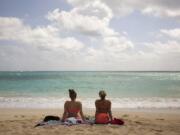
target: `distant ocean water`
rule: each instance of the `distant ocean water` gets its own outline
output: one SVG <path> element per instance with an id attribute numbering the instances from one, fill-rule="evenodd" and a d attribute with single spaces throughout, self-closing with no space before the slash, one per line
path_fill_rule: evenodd
<path id="1" fill-rule="evenodd" d="M 77 91 L 78 95 L 78 100 L 81 100 L 84 107 L 89 108 L 94 108 L 94 103 L 95 99 L 99 98 L 98 95 L 99 90 L 105 90 L 107 93 L 107 98 L 111 100 L 113 108 L 180 108 L 180 72 L 115 72 L 111 72 L 81 71 L 76 71 L 72 72 L 68 71 L 49 71 L 47 72 L 43 71 L 37 72 L 0 72 L 0 108 L 63 108 L 64 101 L 68 99 L 68 89 L 73 88 Z"/>

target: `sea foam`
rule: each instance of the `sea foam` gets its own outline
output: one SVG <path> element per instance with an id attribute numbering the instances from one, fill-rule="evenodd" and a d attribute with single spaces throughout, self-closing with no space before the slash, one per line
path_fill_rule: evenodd
<path id="1" fill-rule="evenodd" d="M 67 98 L 47 97 L 0 97 L 0 108 L 52 108 L 63 109 L 64 103 L 66 100 L 70 100 Z M 109 99 L 112 103 L 112 108 L 176 108 L 176 109 L 180 108 L 180 98 L 166 98 L 156 97 L 152 97 L 150 98 L 113 98 Z M 82 102 L 84 108 L 95 108 L 95 107 L 94 103 L 96 99 L 94 98 L 84 98 L 80 99 L 76 99 Z"/>

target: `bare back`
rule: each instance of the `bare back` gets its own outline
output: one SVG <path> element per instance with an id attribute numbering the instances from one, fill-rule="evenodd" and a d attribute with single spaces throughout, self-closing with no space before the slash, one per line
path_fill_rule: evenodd
<path id="1" fill-rule="evenodd" d="M 111 109 L 111 102 L 108 100 L 96 100 L 95 104 L 96 108 L 96 112 L 99 113 L 108 113 Z"/>
<path id="2" fill-rule="evenodd" d="M 64 106 L 65 111 L 68 113 L 68 117 L 77 117 L 78 116 L 78 112 L 80 112 L 82 108 L 82 106 L 80 102 L 76 101 L 66 101 L 65 105 Z"/>
<path id="3" fill-rule="evenodd" d="M 81 102 L 77 101 L 66 101 L 64 105 L 64 111 L 62 120 L 63 122 L 66 118 L 73 117 L 79 118 L 77 117 L 79 117 L 78 114 L 79 113 L 83 121 L 84 119 L 85 121 L 82 109 L 82 105 Z"/>

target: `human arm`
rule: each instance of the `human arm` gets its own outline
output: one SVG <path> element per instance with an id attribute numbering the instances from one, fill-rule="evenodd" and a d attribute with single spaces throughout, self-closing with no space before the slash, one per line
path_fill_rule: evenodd
<path id="1" fill-rule="evenodd" d="M 110 119 L 111 122 L 113 120 L 111 108 L 111 102 L 109 100 L 109 107 L 108 112 Z"/>
<path id="2" fill-rule="evenodd" d="M 98 107 L 97 103 L 98 101 L 96 99 L 95 104 L 95 109 L 96 107 L 95 115 L 95 119 L 98 113 Z"/>
<path id="3" fill-rule="evenodd" d="M 66 101 L 64 105 L 64 111 L 62 119 L 62 121 L 66 121 L 65 120 L 67 117 L 67 110 L 68 102 Z"/>
<path id="4" fill-rule="evenodd" d="M 84 115 L 82 109 L 82 105 L 80 101 L 79 105 L 80 103 L 80 115 L 83 121 L 85 121 Z"/>

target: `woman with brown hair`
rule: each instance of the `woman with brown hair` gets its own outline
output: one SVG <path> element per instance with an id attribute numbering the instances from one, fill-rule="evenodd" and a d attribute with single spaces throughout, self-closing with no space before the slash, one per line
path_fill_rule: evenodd
<path id="1" fill-rule="evenodd" d="M 110 122 L 111 121 L 112 121 L 111 105 L 111 101 L 105 99 L 106 95 L 105 91 L 100 91 L 99 93 L 100 99 L 96 100 L 95 103 L 96 110 L 95 117 L 95 123 L 100 124 L 106 124 Z"/>
<path id="2" fill-rule="evenodd" d="M 75 89 L 69 89 L 69 96 L 71 100 L 70 101 L 66 101 L 64 105 L 64 111 L 62 121 L 64 121 L 68 118 L 72 117 L 79 118 L 79 115 L 77 114 L 80 114 L 82 120 L 84 121 L 84 117 L 82 109 L 82 105 L 80 101 L 76 101 L 77 93 L 73 90 Z"/>

